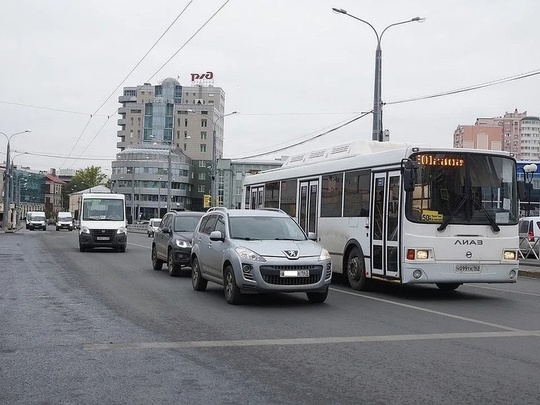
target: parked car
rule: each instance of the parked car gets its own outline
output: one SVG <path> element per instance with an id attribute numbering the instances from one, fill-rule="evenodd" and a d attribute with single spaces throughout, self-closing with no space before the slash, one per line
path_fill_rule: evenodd
<path id="1" fill-rule="evenodd" d="M 520 249 L 522 257 L 534 257 L 538 259 L 540 256 L 540 217 L 522 217 L 519 221 L 519 229 Z"/>
<path id="2" fill-rule="evenodd" d="M 207 282 L 211 281 L 223 286 L 226 300 L 229 304 L 241 303 L 243 293 L 270 292 L 305 292 L 309 301 L 315 303 L 321 303 L 326 300 L 332 276 L 332 264 L 329 252 L 316 242 L 307 237 L 296 221 L 284 212 L 276 209 L 230 210 L 223 208 L 211 208 L 201 219 L 193 235 L 193 244 L 191 257 L 192 271 L 192 286 L 197 291 L 205 291 Z M 311 238 L 315 238 L 315 234 L 310 234 Z"/>
<path id="3" fill-rule="evenodd" d="M 162 219 L 160 218 L 152 218 L 148 221 L 147 230 L 147 236 L 150 237 L 154 237 L 154 233 L 156 232 L 159 227 L 161 223 Z"/>
<path id="4" fill-rule="evenodd" d="M 192 243 L 193 232 L 204 213 L 200 212 L 186 211 L 173 211 L 165 214 L 162 219 L 160 227 L 154 232 L 154 236 L 151 253 L 152 265 L 154 270 L 161 270 L 164 263 L 167 263 L 168 271 L 170 276 L 179 276 L 182 266 L 190 266 L 190 255 Z"/>

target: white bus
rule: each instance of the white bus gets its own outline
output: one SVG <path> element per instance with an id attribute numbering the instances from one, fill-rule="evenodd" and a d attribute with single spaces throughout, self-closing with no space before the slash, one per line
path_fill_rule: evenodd
<path id="1" fill-rule="evenodd" d="M 442 290 L 454 290 L 464 283 L 515 283 L 518 271 L 518 225 L 519 207 L 516 178 L 516 160 L 507 152 L 448 148 L 444 149 L 386 142 L 357 142 L 292 156 L 281 167 L 246 177 L 244 183 L 243 208 L 269 207 L 280 208 L 296 219 L 306 233 L 313 232 L 319 241 L 332 255 L 334 272 L 344 274 L 353 289 L 362 290 L 374 279 L 403 284 L 435 284 Z"/>

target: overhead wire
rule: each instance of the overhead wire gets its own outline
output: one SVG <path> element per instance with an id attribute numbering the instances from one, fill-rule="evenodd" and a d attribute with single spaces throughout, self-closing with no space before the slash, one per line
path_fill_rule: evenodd
<path id="1" fill-rule="evenodd" d="M 242 157 L 237 159 L 248 159 L 257 157 L 264 156 L 275 153 L 310 142 L 316 139 L 329 134 L 350 124 L 372 113 L 371 111 L 363 113 L 362 114 L 349 120 L 344 123 L 322 133 L 316 135 L 308 139 L 291 144 L 282 148 L 276 149 L 266 152 Z"/>
<path id="2" fill-rule="evenodd" d="M 540 69 L 502 78 L 466 87 L 425 96 L 422 96 L 391 102 L 382 103 L 385 105 L 392 105 L 423 100 L 461 93 L 488 87 L 508 82 L 522 79 L 540 74 Z M 239 159 L 248 159 L 250 158 L 264 156 L 280 152 L 291 147 L 306 143 L 325 135 L 334 131 L 328 131 L 316 135 L 303 141 L 300 143 L 291 145 L 286 148 L 273 149 L 264 153 L 242 157 L 237 158 Z M 350 124 L 356 120 L 353 120 L 338 127 L 338 129 Z M 370 111 L 357 118 L 358 119 L 363 117 L 368 114 L 373 113 Z"/>
<path id="3" fill-rule="evenodd" d="M 146 58 L 149 54 L 184 13 L 191 4 L 192 4 L 193 0 L 190 0 L 187 4 L 166 29 L 153 44 L 149 49 L 129 72 L 115 88 L 111 93 L 99 106 L 94 113 L 95 114 L 90 115 L 90 121 L 93 116 L 97 114 L 112 96 L 116 94 L 116 92 L 121 86 L 130 76 L 135 70 Z M 79 156 L 80 157 L 94 141 L 110 118 L 112 114 L 109 114 L 104 124 L 90 141 L 83 151 Z M 85 132 L 88 126 L 89 122 L 88 121 L 83 130 L 76 140 L 74 145 L 69 155 L 70 156 L 73 151 L 78 144 Z M 65 160 L 61 166 L 61 167 L 65 164 Z"/>
<path id="4" fill-rule="evenodd" d="M 230 0 L 226 0 L 216 12 L 198 29 L 195 32 L 159 69 L 145 82 L 149 82 L 188 44 L 225 6 Z M 107 120 L 104 124 L 90 141 L 83 151 L 79 156 L 81 156 L 86 150 L 94 141 L 100 133 L 105 125 L 113 114 L 117 112 L 116 108 L 115 111 L 108 115 Z M 188 5 L 175 20 L 173 23 L 174 24 L 178 18 L 182 15 L 185 10 L 193 0 L 191 0 Z M 115 92 L 133 71 L 135 67 L 128 75 L 124 80 L 115 90 Z M 163 37 L 164 33 L 158 40 L 156 43 Z M 150 51 L 148 51 L 145 57 L 147 56 Z M 172 24 L 171 25 L 166 31 L 168 31 Z M 105 104 L 104 102 L 100 108 Z"/>

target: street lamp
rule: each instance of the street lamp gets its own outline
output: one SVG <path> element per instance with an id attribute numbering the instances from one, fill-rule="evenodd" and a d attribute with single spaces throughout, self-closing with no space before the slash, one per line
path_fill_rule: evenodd
<path id="1" fill-rule="evenodd" d="M 157 218 L 161 218 L 160 210 L 160 206 L 161 190 L 161 177 L 158 177 L 158 213 Z"/>
<path id="2" fill-rule="evenodd" d="M 5 175 L 4 182 L 3 219 L 3 226 L 5 231 L 8 231 L 8 218 L 10 202 L 9 200 L 10 180 L 11 176 L 10 159 L 10 142 L 13 137 L 20 134 L 31 132 L 31 130 L 20 131 L 9 136 L 1 131 L 0 134 L 5 136 L 7 140 L 6 159 L 6 166 L 4 174 Z"/>
<path id="3" fill-rule="evenodd" d="M 523 165 L 524 179 L 526 185 L 527 195 L 527 205 L 526 216 L 530 215 L 531 193 L 532 186 L 532 182 L 534 174 L 537 170 L 537 165 L 533 163 L 531 164 Z"/>
<path id="4" fill-rule="evenodd" d="M 213 124 L 212 137 L 212 153 L 211 176 L 211 183 L 210 192 L 211 198 L 210 205 L 211 207 L 216 205 L 217 189 L 216 175 L 217 171 L 216 135 L 216 127 L 218 122 L 223 119 L 227 116 L 239 113 L 236 111 L 235 111 L 222 115 L 214 114 L 218 116 L 215 120 L 209 116 L 205 115 L 204 116 L 211 120 Z M 204 115 L 188 108 L 188 113 L 194 113 L 199 115 Z"/>
<path id="5" fill-rule="evenodd" d="M 349 13 L 343 9 L 331 8 L 334 12 L 343 14 L 369 25 L 376 35 L 377 41 L 377 45 L 375 59 L 375 76 L 374 93 L 373 116 L 373 123 L 372 140 L 382 142 L 383 138 L 382 111 L 382 101 L 381 97 L 382 87 L 382 56 L 381 41 L 385 31 L 391 27 L 412 22 L 421 22 L 425 21 L 425 18 L 415 17 L 411 19 L 398 22 L 389 25 L 379 34 L 372 24 Z"/>

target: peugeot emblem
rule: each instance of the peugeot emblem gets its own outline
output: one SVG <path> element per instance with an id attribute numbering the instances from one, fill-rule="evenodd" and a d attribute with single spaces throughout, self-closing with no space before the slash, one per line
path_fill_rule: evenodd
<path id="1" fill-rule="evenodd" d="M 283 251 L 287 258 L 292 259 L 297 259 L 298 257 L 298 251 L 296 250 L 287 250 Z"/>

